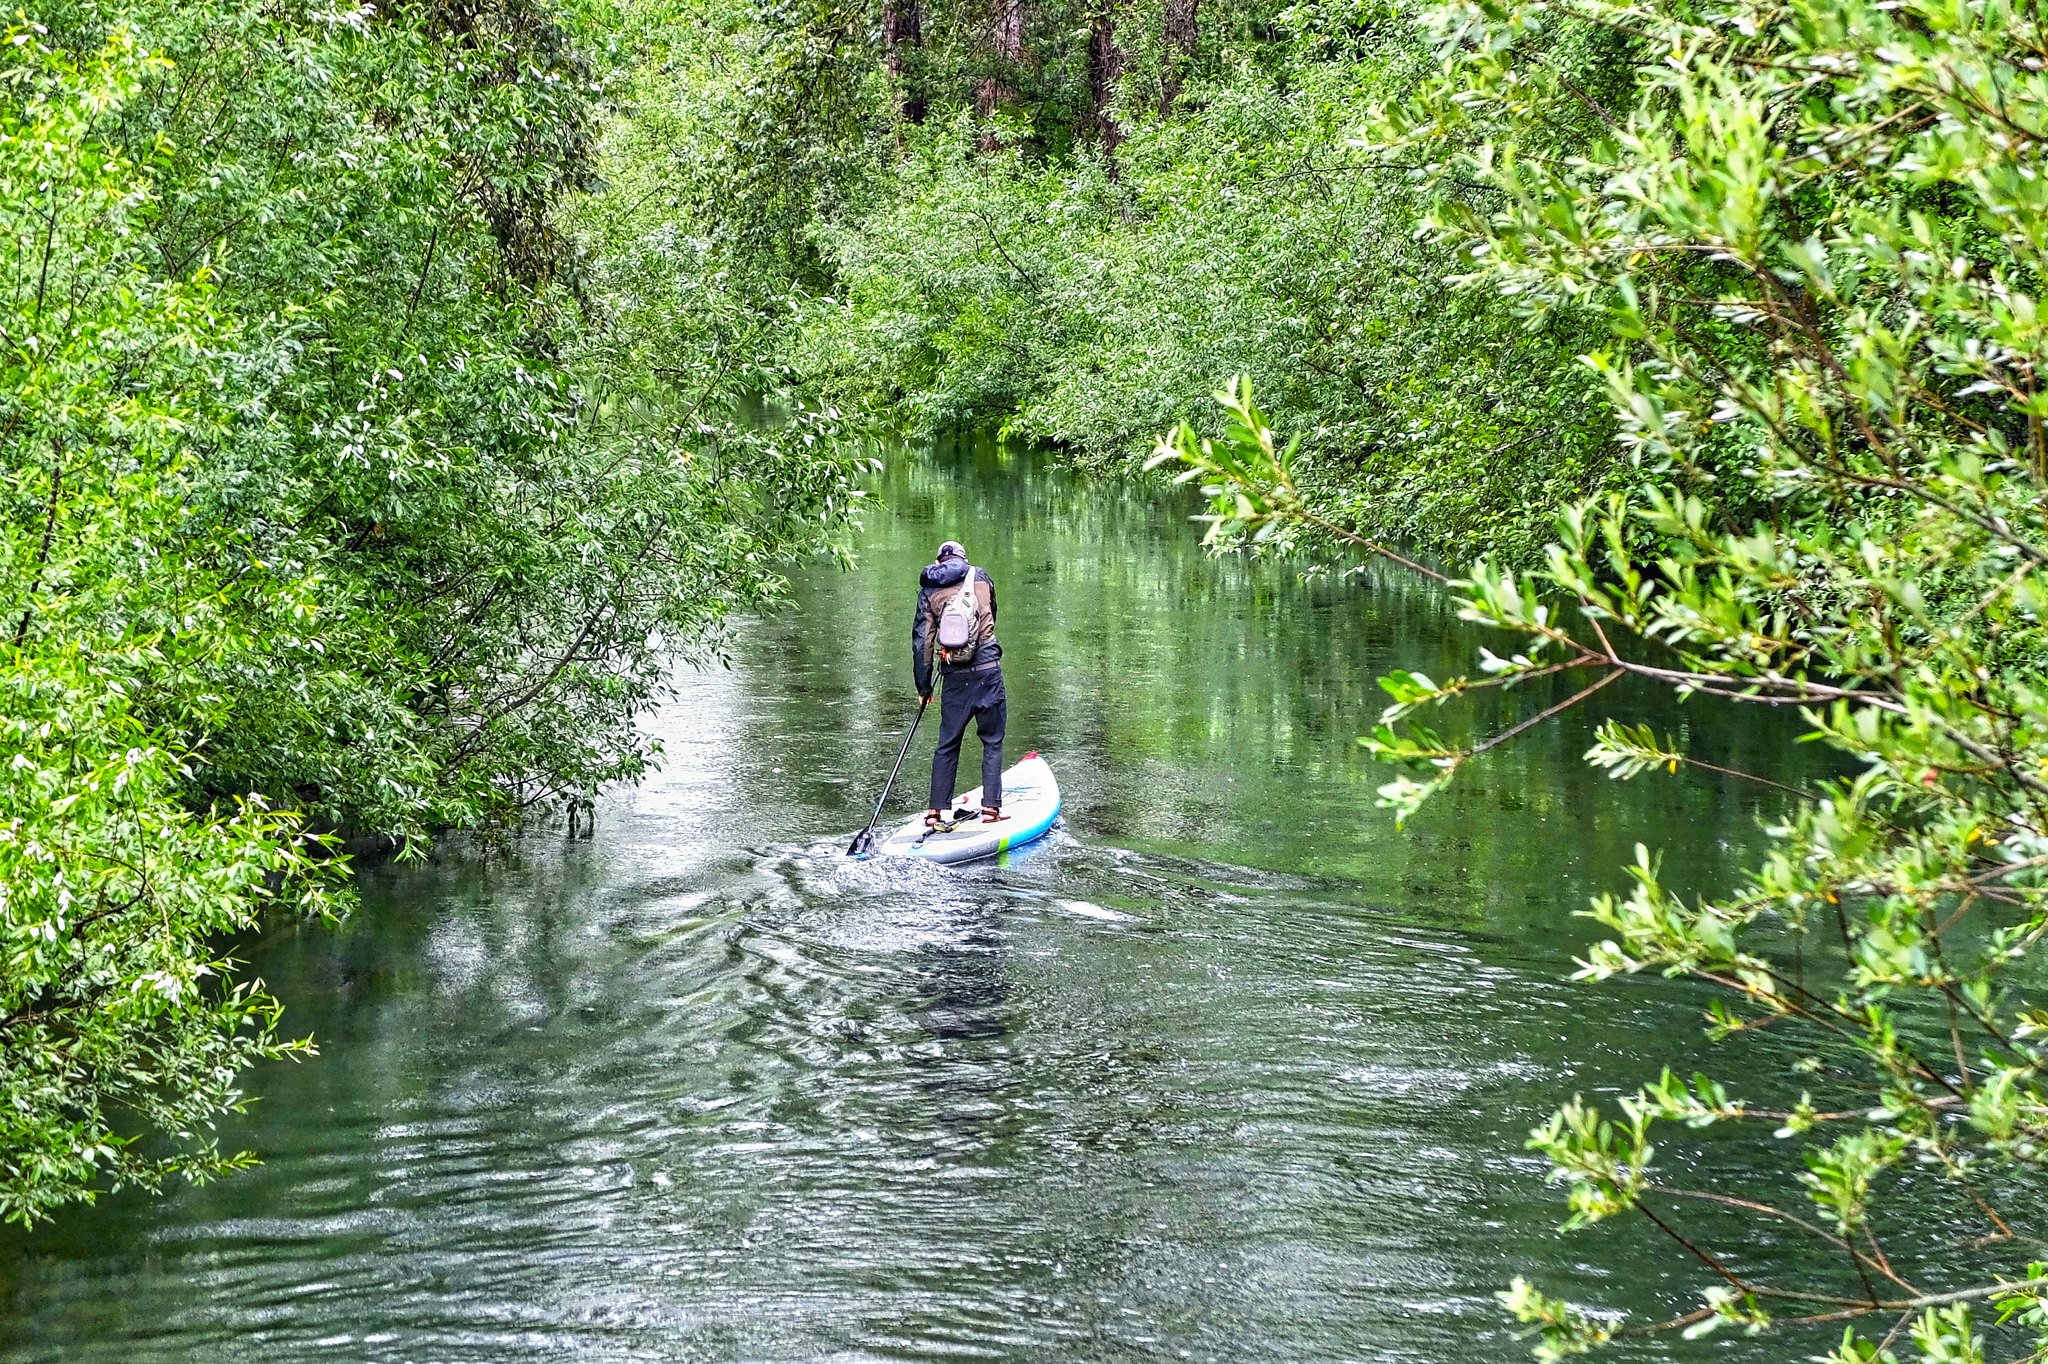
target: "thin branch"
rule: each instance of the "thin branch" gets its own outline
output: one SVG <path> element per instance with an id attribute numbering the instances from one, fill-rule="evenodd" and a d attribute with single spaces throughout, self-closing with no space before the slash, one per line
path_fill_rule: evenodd
<path id="1" fill-rule="evenodd" d="M 1469 750 L 1466 756 L 1475 756 L 1511 739 L 1540 723 L 1578 704 L 1623 675 L 1620 670 L 1611 670 L 1602 677 L 1572 696 L 1517 724 Z"/>
<path id="2" fill-rule="evenodd" d="M 1741 1292 L 1750 1293 L 1755 1290 L 1708 1252 L 1693 1243 L 1653 1212 L 1639 1198 L 1634 1205 L 1637 1209 L 1668 1236 L 1718 1273 Z"/>
<path id="3" fill-rule="evenodd" d="M 22 614 L 14 640 L 15 649 L 20 649 L 24 645 L 33 615 L 35 594 L 41 590 L 43 570 L 47 567 L 53 543 L 55 525 L 61 493 L 64 446 L 61 438 L 52 438 L 54 456 L 47 502 L 46 522 L 43 532 L 36 562 L 36 572 L 27 590 Z"/>
<path id="4" fill-rule="evenodd" d="M 426 249 L 420 273 L 409 300 L 404 322 L 399 333 L 401 339 L 409 333 L 417 307 L 421 299 L 435 253 L 441 222 L 436 218 Z"/>
<path id="5" fill-rule="evenodd" d="M 1344 540 L 1397 563 L 1446 586 L 1451 585 L 1454 580 L 1444 574 L 1428 568 L 1393 551 L 1381 544 L 1342 527 L 1320 516 L 1303 510 L 1293 513 L 1296 518 L 1324 529 Z"/>

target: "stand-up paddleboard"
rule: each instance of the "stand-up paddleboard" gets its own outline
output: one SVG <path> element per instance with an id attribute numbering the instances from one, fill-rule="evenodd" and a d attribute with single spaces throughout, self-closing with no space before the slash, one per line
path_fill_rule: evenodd
<path id="1" fill-rule="evenodd" d="M 908 856 L 941 863 L 961 862 L 989 856 L 1023 846 L 1046 834 L 1062 808 L 1060 791 L 1048 763 L 1035 752 L 1002 774 L 1002 811 L 1008 818 L 993 824 L 982 822 L 978 813 L 983 802 L 981 786 L 957 797 L 948 810 L 968 809 L 978 812 L 948 833 L 926 829 L 921 813 L 888 835 L 875 850 L 877 856 Z"/>

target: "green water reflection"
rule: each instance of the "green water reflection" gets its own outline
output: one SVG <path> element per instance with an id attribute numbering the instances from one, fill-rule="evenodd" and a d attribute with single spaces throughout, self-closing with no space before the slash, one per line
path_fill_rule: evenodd
<path id="1" fill-rule="evenodd" d="M 1617 785 L 1580 764 L 1591 721 L 1574 716 L 1535 731 L 1396 833 L 1371 794 L 1386 777 L 1354 743 L 1384 701 L 1374 679 L 1393 666 L 1463 672 L 1477 640 L 1433 589 L 1387 575 L 1301 585 L 1286 569 L 1205 558 L 1181 504 L 1046 472 L 1026 456 L 973 447 L 890 461 L 855 573 L 819 567 L 799 581 L 800 613 L 740 633 L 729 668 L 687 673 L 655 726 L 668 752 L 659 777 L 604 801 L 590 841 L 538 828 L 494 858 L 450 845 L 425 866 L 366 870 L 363 913 L 339 931 L 280 925 L 250 952 L 322 1057 L 257 1074 L 258 1111 L 227 1135 L 266 1157 L 254 1173 L 159 1200 L 119 1197 L 34 1236 L 0 1239 L 0 1360 L 1488 1360 L 1515 1357 L 1489 1296 L 1517 1267 L 1545 1269 L 1552 1289 L 1603 1290 L 1608 1267 L 1630 1267 L 1632 1303 L 1655 1312 L 1700 1282 L 1693 1266 L 1633 1228 L 1566 1242 L 1520 1134 L 1562 1095 L 1633 1083 L 1664 1059 L 1698 1053 L 1696 994 L 1661 980 L 1595 989 L 1562 982 L 1586 928 L 1569 916 L 1646 840 L 1666 848 L 1674 882 L 1711 887 L 1753 846 L 1772 795 L 1697 774 Z M 960 537 L 1000 584 L 1013 747 L 1046 752 L 1066 790 L 1065 827 L 1006 866 L 951 870 L 843 860 L 911 710 L 907 634 L 916 570 L 941 538 Z M 1611 689 L 1608 711 L 1688 733 L 1698 755 L 1731 766 L 1782 761 L 1782 726 Z M 932 737 L 915 748 L 893 809 L 917 807 Z M 1760 1263 L 1800 1253 L 1765 1236 L 1747 1247 Z"/>

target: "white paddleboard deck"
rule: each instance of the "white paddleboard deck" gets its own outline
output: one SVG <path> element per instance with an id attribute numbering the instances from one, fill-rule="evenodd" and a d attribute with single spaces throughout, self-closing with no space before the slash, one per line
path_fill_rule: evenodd
<path id="1" fill-rule="evenodd" d="M 978 815 L 947 833 L 926 830 L 921 812 L 882 839 L 876 849 L 876 856 L 907 856 L 940 863 L 964 862 L 1001 853 L 1037 840 L 1049 830 L 1061 811 L 1061 794 L 1047 761 L 1034 752 L 1002 774 L 1002 813 L 1008 817 L 995 824 L 982 823 Z M 948 811 L 965 808 L 978 812 L 983 804 L 981 786 L 956 797 Z"/>

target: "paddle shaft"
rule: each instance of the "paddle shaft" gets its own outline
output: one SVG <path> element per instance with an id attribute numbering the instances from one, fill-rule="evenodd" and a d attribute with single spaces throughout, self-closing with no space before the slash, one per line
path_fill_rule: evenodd
<path id="1" fill-rule="evenodd" d="M 877 822 L 899 772 L 923 715 L 929 703 L 929 698 L 921 698 L 920 705 L 876 806 L 869 823 L 862 832 L 863 836 L 871 832 Z"/>

